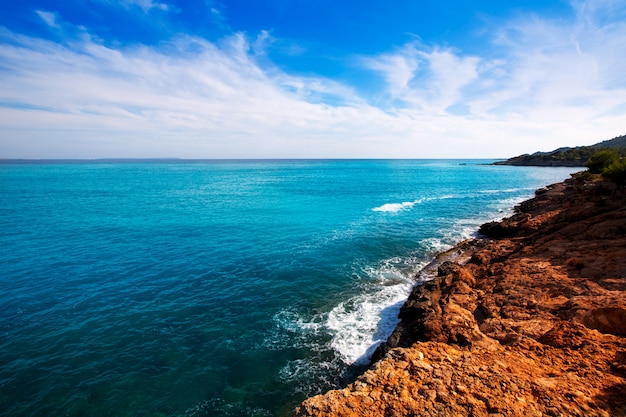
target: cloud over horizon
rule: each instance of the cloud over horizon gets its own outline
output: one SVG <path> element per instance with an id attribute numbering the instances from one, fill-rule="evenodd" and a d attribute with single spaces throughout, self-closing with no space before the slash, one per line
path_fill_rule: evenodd
<path id="1" fill-rule="evenodd" d="M 623 18 L 626 8 L 617 1 L 573 1 L 571 19 L 522 14 L 503 20 L 486 21 L 481 37 L 484 47 L 467 54 L 461 47 L 412 39 L 374 54 L 357 54 L 343 59 L 354 75 L 354 80 L 309 71 L 291 70 L 264 50 L 276 35 L 265 30 L 258 33 L 233 32 L 215 40 L 181 32 L 157 43 L 123 43 L 106 41 L 88 27 L 69 23 L 59 11 L 37 9 L 32 12 L 48 30 L 61 33 L 60 38 L 43 38 L 0 27 L 0 156 L 4 158 L 137 157 L 225 158 L 354 157 L 502 157 L 571 145 L 589 144 L 625 133 L 626 102 L 626 22 Z M 172 5 L 147 0 L 123 0 L 130 14 L 134 5 L 143 13 L 177 13 Z M 362 79 L 375 80 L 364 89 Z"/>

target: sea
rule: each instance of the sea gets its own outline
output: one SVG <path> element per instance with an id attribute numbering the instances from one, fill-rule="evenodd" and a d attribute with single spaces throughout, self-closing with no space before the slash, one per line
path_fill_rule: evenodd
<path id="1" fill-rule="evenodd" d="M 499 166 L 489 165 L 493 160 L 159 160 L 1 161 L 0 169 L 0 416 L 289 416 L 295 406 L 305 398 L 346 384 L 366 368 L 374 348 L 386 339 L 398 322 L 397 313 L 416 282 L 416 274 L 439 252 L 475 235 L 480 224 L 509 215 L 516 203 L 533 196 L 535 189 L 563 180 L 579 169 Z"/>

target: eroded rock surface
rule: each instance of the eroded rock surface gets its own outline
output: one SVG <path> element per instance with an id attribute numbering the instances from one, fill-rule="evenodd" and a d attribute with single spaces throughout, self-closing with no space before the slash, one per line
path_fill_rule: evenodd
<path id="1" fill-rule="evenodd" d="M 375 364 L 354 383 L 345 388 L 308 399 L 293 413 L 297 416 L 626 416 L 626 192 L 606 180 L 579 177 L 537 192 L 536 197 L 521 204 L 513 216 L 500 222 L 486 224 L 480 229 L 486 238 L 462 243 L 455 250 L 467 261 L 445 262 L 439 265 L 436 279 L 415 288 L 400 313 L 401 323 L 375 355 Z"/>

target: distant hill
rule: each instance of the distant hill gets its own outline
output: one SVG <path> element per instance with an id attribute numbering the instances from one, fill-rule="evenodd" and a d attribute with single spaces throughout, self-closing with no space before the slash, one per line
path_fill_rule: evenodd
<path id="1" fill-rule="evenodd" d="M 532 154 L 526 154 L 518 156 L 502 161 L 495 162 L 494 165 L 536 166 L 571 167 L 576 167 L 583 166 L 597 150 L 611 148 L 618 149 L 624 154 L 626 154 L 626 135 L 622 135 L 609 140 L 603 141 L 590 146 L 568 147 L 559 148 L 550 152 L 536 152 Z"/>

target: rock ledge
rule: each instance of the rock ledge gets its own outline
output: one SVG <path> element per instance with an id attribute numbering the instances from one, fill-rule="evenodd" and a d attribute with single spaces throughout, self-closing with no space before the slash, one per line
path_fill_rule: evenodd
<path id="1" fill-rule="evenodd" d="M 376 352 L 372 367 L 346 388 L 310 398 L 293 412 L 298 416 L 626 416 L 626 191 L 605 180 L 578 175 L 571 179 L 538 191 L 535 197 L 519 205 L 514 215 L 500 222 L 488 223 L 481 227 L 482 238 L 462 243 L 455 250 L 464 255 L 438 265 L 435 279 L 413 289 L 400 314 L 401 322 L 385 344 Z"/>

